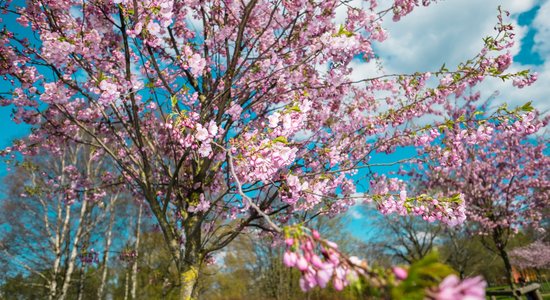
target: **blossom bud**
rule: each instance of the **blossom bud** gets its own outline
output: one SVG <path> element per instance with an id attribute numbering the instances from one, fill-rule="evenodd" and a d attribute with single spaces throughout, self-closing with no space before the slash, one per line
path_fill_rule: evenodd
<path id="1" fill-rule="evenodd" d="M 301 256 L 297 259 L 296 266 L 300 271 L 305 271 L 307 269 L 308 265 L 308 263 L 306 259 L 302 256 Z"/>
<path id="2" fill-rule="evenodd" d="M 320 239 L 320 235 L 318 231 L 314 230 L 313 229 L 312 234 L 313 238 L 317 240 Z"/>
<path id="3" fill-rule="evenodd" d="M 339 291 L 343 290 L 344 286 L 344 284 L 342 280 L 338 278 L 334 278 L 333 285 L 336 290 Z"/>
<path id="4" fill-rule="evenodd" d="M 317 270 L 316 277 L 317 283 L 321 288 L 325 288 L 330 280 L 332 276 L 332 269 L 322 269 L 318 271 Z"/>
<path id="5" fill-rule="evenodd" d="M 295 266 L 297 261 L 297 257 L 296 253 L 286 251 L 283 257 L 283 261 L 284 263 L 287 267 L 291 267 Z"/>
<path id="6" fill-rule="evenodd" d="M 397 280 L 403 280 L 407 278 L 408 274 L 407 270 L 404 269 L 400 267 L 393 267 L 392 270 Z"/>
<path id="7" fill-rule="evenodd" d="M 324 267 L 324 265 L 320 258 L 316 255 L 313 255 L 310 261 L 312 265 L 319 269 Z"/>
<path id="8" fill-rule="evenodd" d="M 309 240 L 307 240 L 305 244 L 305 250 L 310 251 L 314 250 L 313 249 L 313 245 L 311 241 Z"/>

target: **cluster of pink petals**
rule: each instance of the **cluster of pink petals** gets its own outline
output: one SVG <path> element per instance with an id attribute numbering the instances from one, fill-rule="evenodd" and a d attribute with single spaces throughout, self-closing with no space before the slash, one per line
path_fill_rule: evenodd
<path id="1" fill-rule="evenodd" d="M 305 237 L 299 240 L 291 238 L 286 239 L 287 250 L 284 255 L 283 260 L 284 264 L 288 267 L 294 267 L 301 271 L 302 275 L 299 282 L 300 286 L 303 291 L 308 291 L 315 287 L 325 288 L 331 280 L 334 288 L 339 291 L 349 284 L 352 279 L 357 278 L 357 273 L 336 250 L 336 244 L 328 241 L 321 241 L 318 232 L 313 231 L 312 237 Z M 315 251 L 318 247 L 323 257 L 318 256 Z"/>
<path id="2" fill-rule="evenodd" d="M 393 13 L 394 13 L 393 20 L 397 22 L 398 21 L 404 16 L 407 15 L 412 12 L 415 7 L 419 5 L 420 0 L 395 0 L 394 4 Z M 422 0 L 422 5 L 427 6 L 434 0 Z"/>
<path id="3" fill-rule="evenodd" d="M 451 202 L 446 199 L 441 201 L 434 198 L 420 196 L 409 198 L 407 196 L 406 182 L 397 178 L 386 178 L 384 174 L 371 181 L 371 192 L 381 198 L 378 202 L 379 209 L 381 213 L 386 214 L 396 213 L 400 215 L 414 215 L 422 217 L 425 220 L 431 222 L 439 221 L 451 226 L 455 226 L 463 223 L 466 219 L 465 207 L 463 201 L 457 202 Z"/>
<path id="4" fill-rule="evenodd" d="M 514 249 L 510 253 L 511 260 L 514 265 L 518 267 L 523 269 L 528 268 L 541 269 L 550 268 L 550 244 L 546 243 L 542 241 L 537 241 L 533 243 L 526 246 Z"/>
<path id="5" fill-rule="evenodd" d="M 485 300 L 485 288 L 487 284 L 481 276 L 461 280 L 454 274 L 446 277 L 439 285 L 436 290 L 428 292 L 429 298 L 435 300 Z"/>
<path id="6" fill-rule="evenodd" d="M 210 203 L 207 199 L 206 201 L 204 194 L 200 194 L 199 202 L 196 206 L 192 205 L 187 209 L 190 212 L 197 212 L 195 213 L 202 212 L 206 212 L 210 207 Z"/>
<path id="7" fill-rule="evenodd" d="M 480 225 L 480 231 L 490 231 L 497 227 L 515 229 L 527 226 L 538 227 L 542 218 L 541 211 L 548 206 L 550 195 L 544 187 L 548 186 L 548 179 L 543 170 L 547 170 L 550 163 L 550 158 L 544 154 L 545 143 L 532 143 L 532 134 L 537 132 L 547 124 L 547 119 L 539 119 L 536 112 L 532 111 L 504 122 L 497 123 L 489 122 L 476 126 L 464 127 L 457 125 L 444 132 L 445 139 L 443 145 L 433 146 L 429 151 L 430 161 L 439 160 L 439 164 L 430 165 L 427 171 L 420 175 L 427 189 L 442 189 L 444 194 L 449 195 L 459 193 L 463 194 L 465 213 L 468 219 Z"/>
<path id="8" fill-rule="evenodd" d="M 515 78 L 513 81 L 513 85 L 519 88 L 524 88 L 524 87 L 532 85 L 538 78 L 538 77 L 537 73 L 535 73 L 528 75 L 529 76 Z"/>

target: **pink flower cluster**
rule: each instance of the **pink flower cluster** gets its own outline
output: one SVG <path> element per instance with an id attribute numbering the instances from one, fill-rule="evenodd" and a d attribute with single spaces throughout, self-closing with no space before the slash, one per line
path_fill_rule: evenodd
<path id="1" fill-rule="evenodd" d="M 202 157 L 208 157 L 212 152 L 212 147 L 211 143 L 218 133 L 218 127 L 215 122 L 211 121 L 207 125 L 205 128 L 202 124 L 198 123 L 195 126 L 195 132 L 194 136 L 196 141 L 201 144 L 198 150 L 198 154 Z"/>
<path id="2" fill-rule="evenodd" d="M 207 61 L 203 58 L 202 58 L 200 54 L 194 52 L 192 48 L 187 45 L 183 47 L 183 53 L 185 57 L 183 60 L 183 65 L 184 69 L 189 70 L 195 76 L 200 76 L 205 69 Z"/>
<path id="3" fill-rule="evenodd" d="M 195 206 L 192 205 L 188 207 L 188 211 L 193 213 L 206 212 L 210 207 L 210 203 L 209 201 L 205 199 L 204 193 L 202 193 L 201 195 L 200 193 L 199 203 Z"/>
<path id="4" fill-rule="evenodd" d="M 468 278 L 462 281 L 454 274 L 446 277 L 439 285 L 436 289 L 427 293 L 429 298 L 435 300 L 485 300 L 485 292 L 486 282 L 479 276 L 472 278 Z"/>
<path id="5" fill-rule="evenodd" d="M 62 84 L 58 82 L 52 82 L 50 83 L 44 83 L 44 93 L 40 96 L 40 100 L 46 103 L 57 104 L 64 104 L 68 102 L 70 98 L 70 91 Z"/>
<path id="6" fill-rule="evenodd" d="M 85 250 L 83 251 L 79 254 L 79 258 L 82 264 L 85 265 L 89 264 L 98 263 L 99 261 L 99 256 L 98 252 L 93 249 L 95 248 L 93 248 L 88 251 Z"/>
<path id="7" fill-rule="evenodd" d="M 413 215 L 420 216 L 425 220 L 431 222 L 440 221 L 450 226 L 455 226 L 463 223 L 466 219 L 466 215 L 463 200 L 461 195 L 455 196 L 456 199 L 447 199 L 441 196 L 439 200 L 424 194 L 414 197 L 408 197 L 405 181 L 395 178 L 387 179 L 384 174 L 371 181 L 371 191 L 375 195 L 367 200 L 376 200 L 381 213 L 386 214 L 396 213 L 400 215 Z"/>
<path id="8" fill-rule="evenodd" d="M 105 106 L 109 106 L 110 104 L 114 104 L 116 100 L 120 98 L 120 93 L 118 90 L 118 85 L 114 83 L 109 80 L 102 80 L 99 86 L 101 93 L 99 100 L 100 103 Z"/>
<path id="9" fill-rule="evenodd" d="M 46 33 L 42 35 L 42 43 L 43 55 L 46 60 L 51 63 L 58 65 L 62 65 L 66 64 L 69 60 L 69 55 L 75 51 L 76 46 L 63 39 L 60 35 Z"/>
<path id="10" fill-rule="evenodd" d="M 392 20 L 396 22 L 399 21 L 403 16 L 407 15 L 412 12 L 415 7 L 419 5 L 420 0 L 396 0 L 394 1 L 393 10 L 394 15 Z M 434 0 L 422 0 L 422 5 L 427 6 Z"/>
<path id="11" fill-rule="evenodd" d="M 513 80 L 513 85 L 519 88 L 524 88 L 524 87 L 532 85 L 538 78 L 538 74 L 537 73 L 533 73 L 523 77 L 518 77 Z"/>
<path id="12" fill-rule="evenodd" d="M 545 269 L 550 268 L 550 244 L 544 242 L 540 240 L 526 246 L 513 249 L 510 253 L 511 260 L 514 265 L 518 267 L 524 269 L 524 268 Z"/>
<path id="13" fill-rule="evenodd" d="M 283 258 L 284 264 L 288 267 L 294 267 L 301 271 L 302 275 L 299 282 L 300 286 L 303 291 L 308 291 L 317 286 L 324 288 L 332 281 L 333 287 L 337 290 L 341 290 L 355 278 L 357 278 L 357 273 L 352 267 L 340 254 L 337 250 L 337 245 L 331 242 L 321 239 L 317 231 L 312 231 L 312 236 L 303 236 L 299 239 L 295 238 L 287 238 L 285 241 L 287 248 Z M 316 249 L 321 250 L 322 258 L 315 253 Z"/>
<path id="14" fill-rule="evenodd" d="M 480 125 L 471 121 L 467 127 L 459 123 L 443 132 L 443 144 L 428 148 L 429 160 L 434 161 L 438 160 L 439 164 L 427 165 L 427 170 L 415 175 L 420 179 L 427 190 L 440 190 L 447 196 L 459 193 L 463 195 L 465 212 L 469 220 L 478 224 L 480 232 L 491 232 L 496 227 L 516 229 L 527 226 L 538 227 L 542 218 L 541 210 L 548 205 L 550 197 L 548 191 L 543 187 L 548 186 L 548 179 L 543 170 L 547 170 L 550 163 L 549 157 L 544 155 L 545 143 L 532 143 L 532 135 L 545 126 L 547 119 L 540 120 L 535 110 L 523 115 L 518 112 L 501 122 L 484 122 Z M 471 114 L 481 115 L 472 107 L 460 110 L 460 114 L 469 119 Z M 531 110 L 530 105 L 524 105 L 523 110 Z"/>

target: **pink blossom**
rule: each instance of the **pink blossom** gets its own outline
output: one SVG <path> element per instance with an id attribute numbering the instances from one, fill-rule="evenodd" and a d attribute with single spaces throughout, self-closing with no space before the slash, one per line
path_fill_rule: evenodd
<path id="1" fill-rule="evenodd" d="M 206 62 L 200 55 L 195 53 L 189 58 L 187 64 L 188 62 L 189 68 L 190 68 L 193 75 L 198 76 L 202 73 L 206 66 Z"/>
<path id="2" fill-rule="evenodd" d="M 231 116 L 231 118 L 235 121 L 239 119 L 242 112 L 242 107 L 237 104 L 233 104 L 226 112 L 227 114 Z"/>
<path id="3" fill-rule="evenodd" d="M 427 292 L 431 299 L 438 300 L 485 300 L 485 288 L 487 284 L 480 276 L 472 278 L 468 278 L 462 281 L 454 274 L 448 276 L 443 280 L 435 291 Z"/>
<path id="4" fill-rule="evenodd" d="M 392 270 L 395 276 L 398 280 L 404 280 L 407 278 L 408 274 L 407 270 L 404 269 L 400 267 L 393 267 Z"/>
<path id="5" fill-rule="evenodd" d="M 208 130 L 201 125 L 202 124 L 197 124 L 196 126 L 196 130 L 195 137 L 198 141 L 202 141 L 201 142 L 206 140 L 209 138 L 209 134 Z"/>
<path id="6" fill-rule="evenodd" d="M 188 209 L 189 212 L 193 212 L 195 213 L 202 212 L 206 212 L 210 207 L 210 202 L 206 200 L 204 194 L 202 194 L 201 193 L 199 202 L 197 206 L 190 206 Z"/>
<path id="7" fill-rule="evenodd" d="M 292 267 L 296 265 L 298 258 L 296 254 L 297 253 L 286 251 L 283 256 L 283 260 L 284 264 L 288 267 Z"/>
<path id="8" fill-rule="evenodd" d="M 161 27 L 160 26 L 160 25 L 152 20 L 147 24 L 147 29 L 149 33 L 155 36 L 160 34 Z"/>
<path id="9" fill-rule="evenodd" d="M 208 132 L 211 137 L 215 137 L 218 133 L 218 127 L 214 121 L 210 121 L 208 127 Z"/>
<path id="10" fill-rule="evenodd" d="M 276 113 L 271 114 L 268 118 L 269 122 L 269 127 L 274 128 L 278 126 L 278 125 L 280 114 L 276 112 Z"/>
<path id="11" fill-rule="evenodd" d="M 332 276 L 333 270 L 332 268 L 327 268 L 325 269 L 321 269 L 316 272 L 316 277 L 317 283 L 321 288 L 325 288 L 330 280 Z"/>
<path id="12" fill-rule="evenodd" d="M 201 157 L 208 157 L 212 152 L 212 147 L 210 143 L 203 143 L 199 148 L 198 152 Z"/>
<path id="13" fill-rule="evenodd" d="M 305 271 L 307 269 L 308 265 L 308 263 L 304 256 L 299 256 L 297 261 L 296 263 L 296 267 L 301 271 Z"/>

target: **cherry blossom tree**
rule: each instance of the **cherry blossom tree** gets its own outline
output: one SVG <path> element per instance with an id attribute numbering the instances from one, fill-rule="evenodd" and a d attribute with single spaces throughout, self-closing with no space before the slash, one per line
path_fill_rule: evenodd
<path id="1" fill-rule="evenodd" d="M 369 167 L 371 154 L 390 153 L 402 146 L 418 146 L 432 142 L 435 133 L 413 126 L 416 120 L 444 109 L 443 104 L 489 76 L 513 80 L 519 86 L 527 86 L 537 78 L 525 72 L 505 74 L 512 58 L 505 50 L 513 45 L 512 27 L 499 15 L 495 35 L 480 43 L 480 52 L 454 70 L 443 68 L 432 73 L 388 74 L 357 79 L 351 64 L 355 62 L 373 62 L 377 57 L 372 45 L 384 40 L 387 34 L 382 27 L 383 17 L 398 20 L 420 5 L 418 0 L 397 0 L 381 8 L 375 0 L 366 1 L 357 7 L 351 1 L 223 0 L 195 1 L 148 0 L 64 1 L 27 1 L 23 8 L 2 0 L 3 19 L 17 19 L 18 25 L 11 24 L 0 32 L 0 73 L 3 77 L 1 103 L 13 107 L 13 121 L 34 125 L 28 142 L 19 142 L 4 151 L 32 155 L 38 150 L 61 154 L 69 144 L 86 144 L 113 161 L 118 171 L 114 176 L 116 182 L 145 200 L 159 225 L 180 275 L 181 300 L 193 297 L 201 266 L 212 253 L 225 247 L 244 230 L 259 230 L 288 240 L 287 265 L 293 265 L 294 255 L 303 274 L 301 285 L 304 290 L 332 282 L 338 290 L 349 283 L 347 274 L 364 264 L 340 256 L 335 246 L 293 221 L 294 212 L 307 212 L 311 215 L 340 213 L 356 202 L 359 169 Z M 380 202 L 384 212 L 407 211 L 431 220 L 458 223 L 465 218 L 459 201 L 406 196 L 406 183 L 391 179 L 376 186 L 369 198 Z M 323 256 L 313 255 L 320 244 L 325 251 Z"/>
<path id="2" fill-rule="evenodd" d="M 528 268 L 539 269 L 544 269 L 550 268 L 550 245 L 542 241 L 536 241 L 526 246 L 517 248 L 516 248 L 511 251 L 511 260 L 515 265 L 522 269 Z"/>
<path id="3" fill-rule="evenodd" d="M 541 119 L 528 102 L 521 109 L 523 113 L 516 112 L 517 116 L 511 119 L 484 123 L 476 128 L 466 128 L 458 124 L 442 128 L 442 141 L 440 145 L 429 146 L 428 152 L 430 157 L 447 157 L 436 164 L 429 164 L 425 170 L 418 174 L 427 190 L 438 191 L 442 193 L 455 193 L 460 192 L 465 202 L 466 214 L 472 225 L 469 229 L 473 234 L 480 234 L 484 245 L 502 258 L 510 285 L 513 286 L 512 269 L 507 248 L 509 238 L 522 229 L 529 227 L 542 230 L 541 226 L 545 210 L 550 204 L 550 159 L 546 154 L 543 130 L 548 122 L 548 117 Z M 455 117 L 467 123 L 475 119 L 484 117 L 483 107 L 479 110 L 470 102 L 461 109 L 454 110 Z M 542 134 L 538 139 L 535 133 Z M 508 110 L 504 107 L 499 110 Z"/>

